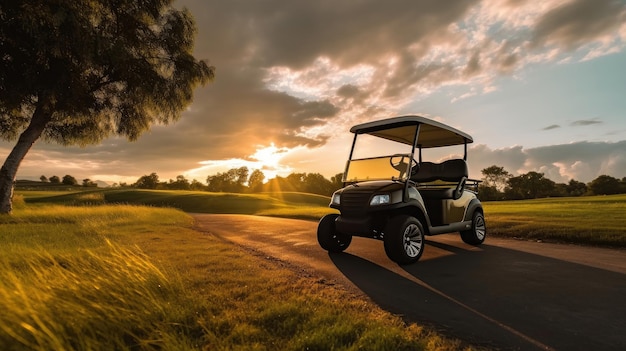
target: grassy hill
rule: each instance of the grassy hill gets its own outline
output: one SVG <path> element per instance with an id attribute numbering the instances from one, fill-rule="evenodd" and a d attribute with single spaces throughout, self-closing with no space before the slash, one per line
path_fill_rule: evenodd
<path id="1" fill-rule="evenodd" d="M 525 239 L 619 247 L 626 247 L 626 195 L 558 198 L 494 202 L 485 202 L 484 206 L 489 235 Z M 83 188 L 64 191 L 18 191 L 24 196 L 27 203 L 51 203 L 71 205 L 113 204 L 129 204 L 177 208 L 189 213 L 226 213 L 260 215 L 315 220 L 319 220 L 324 214 L 336 212 L 328 207 L 329 197 L 311 194 L 291 192 L 280 192 L 253 194 L 211 193 L 199 191 L 184 191 L 121 189 L 95 189 Z"/>
<path id="2" fill-rule="evenodd" d="M 484 203 L 485 214 L 490 235 L 511 237 L 527 239 L 608 246 L 626 247 L 626 194 L 618 195 L 574 197 L 492 202 Z"/>
<path id="3" fill-rule="evenodd" d="M 19 190 L 32 191 L 81 191 L 92 189 L 77 185 L 74 186 L 60 183 L 53 183 L 37 181 L 27 180 L 17 180 L 15 184 L 15 189 L 19 191 Z"/>
<path id="4" fill-rule="evenodd" d="M 112 189 L 88 190 L 76 191 L 72 189 L 66 191 L 19 191 L 18 193 L 24 196 L 27 203 L 50 203 L 72 205 L 113 204 L 130 204 L 160 207 L 170 207 L 177 208 L 189 213 L 226 213 L 274 216 L 317 220 L 327 213 L 334 212 L 328 206 L 331 198 L 324 196 L 304 193 L 290 192 L 280 192 L 253 194 L 216 193 L 197 191 L 155 190 L 133 189 Z"/>

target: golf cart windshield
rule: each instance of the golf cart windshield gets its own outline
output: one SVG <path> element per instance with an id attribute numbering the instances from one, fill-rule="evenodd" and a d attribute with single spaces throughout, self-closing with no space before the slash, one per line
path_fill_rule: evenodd
<path id="1" fill-rule="evenodd" d="M 411 146 L 391 139 L 368 133 L 356 134 L 352 156 L 347 166 L 347 172 L 343 182 L 356 182 L 372 180 L 394 180 L 405 181 L 408 172 L 409 160 L 411 160 Z M 415 135 L 416 126 L 414 124 L 406 133 Z"/>
<path id="2" fill-rule="evenodd" d="M 400 156 L 395 155 L 393 156 L 386 156 L 371 158 L 351 160 L 348 167 L 348 171 L 344 180 L 346 182 L 355 182 L 373 180 L 398 180 L 405 181 L 407 172 L 406 170 L 407 164 L 402 164 Z M 395 167 L 393 162 L 396 162 Z"/>
<path id="3" fill-rule="evenodd" d="M 351 128 L 351 132 L 355 134 L 350 156 L 344 174 L 343 182 L 354 182 L 370 180 L 393 180 L 406 181 L 413 167 L 417 166 L 416 158 L 421 162 L 421 149 L 438 148 L 456 145 L 465 145 L 465 153 L 467 153 L 467 144 L 473 141 L 469 135 L 444 124 L 419 116 L 402 116 L 383 120 L 375 121 L 357 125 Z M 416 155 L 416 148 L 420 151 Z"/>

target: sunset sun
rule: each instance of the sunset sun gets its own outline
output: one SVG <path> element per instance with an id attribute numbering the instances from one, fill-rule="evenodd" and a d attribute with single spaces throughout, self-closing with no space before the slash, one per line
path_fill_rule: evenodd
<path id="1" fill-rule="evenodd" d="M 274 145 L 272 142 L 270 146 L 259 146 L 254 154 L 249 157 L 257 161 L 265 168 L 276 168 L 285 154 L 288 150 L 285 148 L 279 148 Z"/>
<path id="2" fill-rule="evenodd" d="M 268 146 L 258 145 L 255 153 L 249 156 L 252 161 L 249 167 L 262 170 L 266 178 L 264 179 L 270 179 L 274 178 L 278 175 L 285 175 L 293 171 L 289 165 L 284 164 L 284 157 L 289 153 L 290 149 L 283 147 L 277 147 L 273 142 Z"/>

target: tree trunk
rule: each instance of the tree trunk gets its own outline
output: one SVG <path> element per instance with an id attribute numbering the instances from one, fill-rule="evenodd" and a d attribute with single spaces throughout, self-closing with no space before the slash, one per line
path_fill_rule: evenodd
<path id="1" fill-rule="evenodd" d="M 6 159 L 0 170 L 0 214 L 10 214 L 12 210 L 12 200 L 17 171 L 22 161 L 34 143 L 41 135 L 46 126 L 51 119 L 52 113 L 47 104 L 39 104 L 32 116 L 30 124 L 20 136 L 16 144 Z"/>

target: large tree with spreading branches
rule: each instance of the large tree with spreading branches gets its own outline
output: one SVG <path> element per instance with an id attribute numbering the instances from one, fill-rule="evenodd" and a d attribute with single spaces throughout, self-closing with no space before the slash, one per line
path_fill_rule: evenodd
<path id="1" fill-rule="evenodd" d="M 34 143 L 39 139 L 66 145 L 85 145 L 97 143 L 112 135 L 120 135 L 134 141 L 154 123 L 166 124 L 178 120 L 183 110 L 191 103 L 194 89 L 213 80 L 215 69 L 202 60 L 198 60 L 192 55 L 195 33 L 195 24 L 188 10 L 175 8 L 170 0 L 0 0 L 0 138 L 17 142 L 0 169 L 0 213 L 10 213 L 15 177 L 20 164 Z"/>

